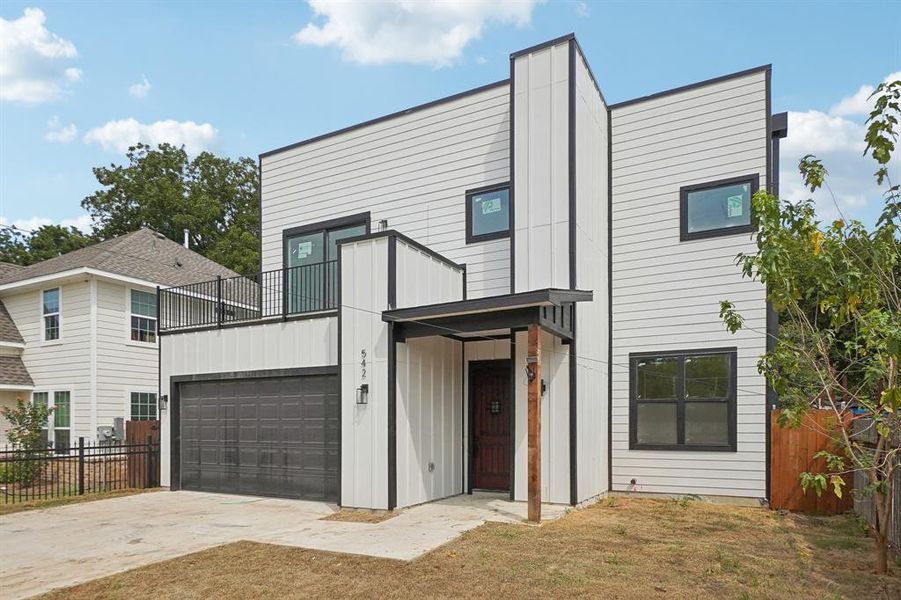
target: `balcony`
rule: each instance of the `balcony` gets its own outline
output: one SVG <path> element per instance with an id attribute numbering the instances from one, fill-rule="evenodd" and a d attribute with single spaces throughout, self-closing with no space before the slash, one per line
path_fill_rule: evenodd
<path id="1" fill-rule="evenodd" d="M 250 275 L 218 279 L 159 290 L 158 296 L 159 328 L 160 333 L 253 324 L 262 321 L 296 318 L 321 313 L 335 312 L 337 308 L 338 279 L 337 260 L 263 272 Z"/>

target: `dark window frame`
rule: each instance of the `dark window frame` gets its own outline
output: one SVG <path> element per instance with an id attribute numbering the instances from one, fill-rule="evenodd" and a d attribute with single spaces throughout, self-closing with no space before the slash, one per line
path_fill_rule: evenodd
<path id="1" fill-rule="evenodd" d="M 725 348 L 712 348 L 632 353 L 629 354 L 629 450 L 703 451 L 710 452 L 737 452 L 737 346 Z M 714 399 L 695 399 L 686 401 L 684 390 L 684 358 L 690 356 L 718 355 L 725 354 L 730 355 L 730 377 L 729 392 L 726 400 Z M 723 403 L 727 404 L 728 445 L 684 444 L 685 428 L 685 402 L 708 402 Z M 657 400 L 651 399 L 638 401 L 636 391 L 636 367 L 638 361 L 647 358 L 680 358 L 676 383 L 677 391 L 675 399 Z M 639 402 L 646 403 L 675 403 L 677 414 L 677 444 L 642 444 L 637 442 L 637 410 Z"/>
<path id="2" fill-rule="evenodd" d="M 512 206 L 513 201 L 510 181 L 502 183 L 468 189 L 465 193 L 466 244 L 471 244 L 511 237 L 513 211 Z M 473 217 L 472 212 L 472 197 L 474 196 L 504 189 L 508 190 L 508 225 L 506 230 L 476 235 L 472 234 Z"/>
<path id="3" fill-rule="evenodd" d="M 695 232 L 688 232 L 688 193 L 744 183 L 750 183 L 750 193 L 751 199 L 759 189 L 760 175 L 756 173 L 737 177 L 722 179 L 684 186 L 680 188 L 680 241 L 687 241 L 747 233 L 755 231 L 753 210 L 750 223 L 746 225 L 730 227 L 725 227 Z"/>
<path id="4" fill-rule="evenodd" d="M 339 229 L 356 225 L 365 225 L 367 235 L 371 233 L 371 212 L 364 212 L 337 218 L 317 222 L 306 225 L 293 227 L 282 230 L 282 240 L 283 254 L 282 268 L 288 268 L 288 240 L 298 235 L 314 233 L 321 231 L 323 232 L 334 229 Z"/>

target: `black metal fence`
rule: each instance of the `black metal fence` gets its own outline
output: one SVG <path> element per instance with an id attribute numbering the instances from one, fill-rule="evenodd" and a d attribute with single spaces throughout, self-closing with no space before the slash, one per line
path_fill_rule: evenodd
<path id="1" fill-rule="evenodd" d="M 160 443 L 149 436 L 144 443 L 113 442 L 86 442 L 84 438 L 79 438 L 77 444 L 64 448 L 30 449 L 18 449 L 7 446 L 0 451 L 0 504 L 16 503 L 78 495 L 102 493 L 118 490 L 159 487 Z"/>
<path id="2" fill-rule="evenodd" d="M 230 324 L 330 310 L 337 308 L 337 260 L 263 272 L 250 275 L 212 280 L 159 290 L 159 328 L 161 332 L 202 327 L 219 327 Z"/>

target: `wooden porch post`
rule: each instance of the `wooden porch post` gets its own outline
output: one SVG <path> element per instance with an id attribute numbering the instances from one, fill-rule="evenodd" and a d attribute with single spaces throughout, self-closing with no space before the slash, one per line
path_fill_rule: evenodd
<path id="1" fill-rule="evenodd" d="M 541 519 L 541 419 L 541 380 L 540 357 L 540 338 L 541 328 L 535 324 L 528 326 L 527 366 L 531 372 L 528 388 L 527 421 L 527 437 L 528 459 L 527 484 L 528 508 L 528 521 L 539 523 Z"/>

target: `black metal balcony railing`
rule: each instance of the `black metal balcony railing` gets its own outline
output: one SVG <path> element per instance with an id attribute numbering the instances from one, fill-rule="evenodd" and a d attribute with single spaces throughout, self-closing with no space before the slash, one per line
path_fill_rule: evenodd
<path id="1" fill-rule="evenodd" d="M 288 317 L 301 314 L 333 310 L 337 308 L 337 260 L 263 272 L 251 275 L 217 279 L 159 290 L 159 332 L 205 327 L 214 327 L 237 323 Z"/>

